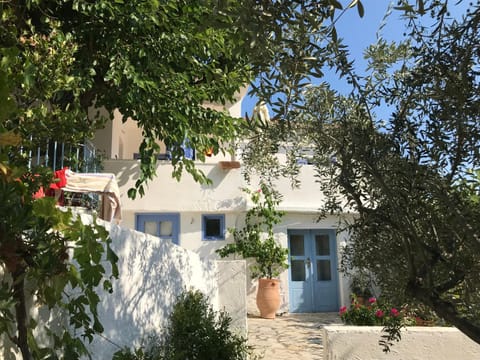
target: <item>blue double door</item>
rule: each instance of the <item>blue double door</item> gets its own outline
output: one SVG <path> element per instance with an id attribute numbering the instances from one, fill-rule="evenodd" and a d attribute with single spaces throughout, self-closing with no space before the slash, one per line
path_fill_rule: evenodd
<path id="1" fill-rule="evenodd" d="M 325 230 L 289 230 L 288 234 L 289 254 L 289 308 L 290 312 L 333 312 L 338 311 L 339 299 L 336 235 L 334 230 L 327 229 Z"/>

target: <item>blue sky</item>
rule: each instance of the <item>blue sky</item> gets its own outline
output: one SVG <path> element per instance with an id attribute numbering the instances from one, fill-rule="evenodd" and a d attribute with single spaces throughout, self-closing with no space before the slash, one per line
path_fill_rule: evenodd
<path id="1" fill-rule="evenodd" d="M 349 46 L 351 59 L 355 61 L 355 66 L 357 73 L 361 73 L 365 68 L 366 62 L 363 58 L 363 52 L 366 47 L 376 41 L 378 31 L 391 2 L 395 4 L 396 0 L 361 0 L 365 10 L 364 17 L 360 18 L 356 8 L 350 9 L 343 14 L 336 24 L 338 37 L 343 39 L 344 43 Z M 381 30 L 381 36 L 387 40 L 398 40 L 403 37 L 404 28 L 404 20 L 400 19 L 401 12 L 393 10 Z M 350 86 L 343 80 L 339 80 L 337 75 L 333 73 L 331 74 L 325 74 L 324 78 L 318 80 L 319 83 L 324 81 L 330 83 L 331 87 L 345 94 L 349 92 Z M 465 10 L 469 5 L 469 0 L 460 0 L 460 2 L 455 1 L 449 5 L 449 10 L 454 17 L 458 17 L 463 14 Z M 246 113 L 251 114 L 257 100 L 247 96 L 242 103 L 242 116 Z M 342 4 L 347 5 L 352 1 L 350 0 L 341 0 Z M 385 109 L 377 109 L 381 112 L 389 112 Z"/>
<path id="2" fill-rule="evenodd" d="M 364 18 L 360 18 L 356 8 L 350 9 L 343 14 L 336 24 L 338 36 L 343 38 L 345 44 L 349 46 L 350 50 L 351 56 L 359 70 L 364 68 L 366 63 L 363 59 L 363 50 L 370 44 L 376 42 L 376 34 L 388 9 L 389 0 L 362 0 L 365 10 Z M 403 26 L 399 19 L 399 13 L 394 11 L 389 17 L 387 22 L 382 31 L 382 35 L 386 38 L 390 40 L 398 39 L 403 33 Z M 337 78 L 335 74 L 327 75 L 323 78 L 318 80 L 318 82 L 326 81 L 331 83 L 332 87 L 338 90 L 347 89 L 347 84 Z M 246 97 L 242 104 L 242 116 L 246 113 L 250 116 L 257 99 Z M 342 3 L 348 4 L 350 2 L 344 1 Z"/>

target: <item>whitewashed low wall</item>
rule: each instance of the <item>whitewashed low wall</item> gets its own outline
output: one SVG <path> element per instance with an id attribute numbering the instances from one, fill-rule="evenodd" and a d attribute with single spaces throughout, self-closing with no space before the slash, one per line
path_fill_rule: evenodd
<path id="1" fill-rule="evenodd" d="M 216 261 L 217 267 L 217 275 L 216 277 L 218 289 L 218 298 L 219 310 L 226 311 L 232 319 L 231 328 L 241 335 L 245 337 L 247 336 L 247 298 L 245 285 L 246 277 L 246 262 L 243 260 L 221 260 Z"/>
<path id="2" fill-rule="evenodd" d="M 137 345 L 142 338 L 149 333 L 156 331 L 160 331 L 165 324 L 177 297 L 185 289 L 193 288 L 200 290 L 210 298 L 214 307 L 218 309 L 218 297 L 215 278 L 216 267 L 214 262 L 203 262 L 196 254 L 153 236 L 115 225 L 107 224 L 112 240 L 112 248 L 118 257 L 119 279 L 113 282 L 113 294 L 104 293 L 99 297 L 103 300 L 99 306 L 99 315 L 104 328 L 104 339 L 97 336 L 89 346 L 94 359 L 110 359 L 112 354 L 118 349 L 112 342 L 122 347 Z"/>
<path id="3" fill-rule="evenodd" d="M 139 344 L 140 340 L 150 332 L 162 330 L 179 294 L 186 289 L 199 290 L 208 296 L 214 309 L 227 311 L 233 319 L 232 326 L 242 334 L 246 334 L 245 275 L 245 261 L 225 261 L 219 262 L 203 260 L 195 253 L 150 235 L 113 225 L 107 225 L 112 239 L 112 247 L 119 258 L 119 279 L 113 282 L 113 294 L 105 294 L 101 296 L 102 301 L 99 307 L 99 315 L 105 330 L 103 334 L 106 339 L 97 336 L 89 347 L 94 359 L 110 359 L 112 354 L 119 349 L 112 342 L 120 346 L 132 347 Z"/>
<path id="4" fill-rule="evenodd" d="M 480 346 L 455 328 L 443 327 L 409 327 L 402 331 L 402 338 L 400 342 L 395 342 L 388 354 L 384 353 L 378 343 L 382 334 L 382 327 L 332 325 L 323 327 L 324 360 L 379 360 L 383 359 L 392 360 L 450 360 L 454 359 L 471 360 L 480 360 Z"/>
<path id="5" fill-rule="evenodd" d="M 242 334 L 246 336 L 245 261 L 223 261 L 219 262 L 203 260 L 195 253 L 155 237 L 126 228 L 111 224 L 105 224 L 112 240 L 112 248 L 118 257 L 119 279 L 113 281 L 113 294 L 106 293 L 101 289 L 97 289 L 101 301 L 98 307 L 99 318 L 105 330 L 102 336 L 95 336 L 94 341 L 87 345 L 93 360 L 110 360 L 114 352 L 124 347 L 131 348 L 140 344 L 141 340 L 152 332 L 159 333 L 166 324 L 177 297 L 186 289 L 199 290 L 208 296 L 214 309 L 227 311 L 232 318 L 232 327 Z M 53 326 L 58 322 L 67 320 L 53 314 L 44 307 L 38 308 L 32 306 L 31 316 L 39 322 L 36 333 L 37 339 L 43 344 L 49 343 L 41 330 L 44 323 Z M 0 359 L 11 360 L 22 360 L 15 346 L 4 337 L 0 337 Z M 91 217 L 82 215 L 82 221 L 87 222 L 91 221 Z"/>

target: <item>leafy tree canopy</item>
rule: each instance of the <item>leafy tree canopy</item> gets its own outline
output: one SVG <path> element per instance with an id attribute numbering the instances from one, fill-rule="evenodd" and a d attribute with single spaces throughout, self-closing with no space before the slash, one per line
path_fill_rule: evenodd
<path id="1" fill-rule="evenodd" d="M 23 354 L 24 359 L 63 356 L 68 359 L 77 358 L 86 351 L 81 341 L 70 334 L 69 327 L 88 340 L 102 329 L 95 310 L 99 300 L 94 288 L 101 285 L 110 290 L 109 275 L 116 276 L 115 255 L 110 251 L 108 238 L 102 227 L 83 225 L 66 213 L 61 213 L 50 199 L 33 199 L 32 194 L 51 181 L 51 171 L 43 167 L 29 168 L 28 154 L 51 139 L 74 145 L 82 142 L 109 121 L 98 114 L 88 114 L 89 109 L 105 109 L 110 117 L 117 108 L 125 120 L 131 116 L 142 129 L 144 138 L 141 148 L 141 176 L 130 196 L 144 193 L 144 183 L 155 175 L 156 140 L 161 140 L 174 147 L 173 162 L 177 178 L 185 168 L 199 180 L 206 179 L 183 154 L 179 145 L 187 138 L 191 146 L 200 150 L 213 147 L 215 152 L 224 150 L 223 145 L 238 136 L 243 124 L 224 113 L 212 110 L 207 103 L 225 103 L 233 101 L 235 93 L 259 75 L 262 79 L 263 87 L 256 90 L 261 98 L 267 98 L 277 92 L 284 95 L 277 104 L 278 112 L 287 115 L 291 105 L 299 97 L 306 78 L 320 75 L 326 52 L 323 45 L 336 36 L 331 21 L 342 8 L 357 8 L 362 15 L 363 7 L 359 0 L 342 4 L 336 0 L 275 2 L 255 0 L 238 1 L 148 0 L 11 0 L 0 2 L 0 195 L 2 204 L 0 218 L 0 262 L 6 275 L 0 294 L 0 332 L 7 335 Z M 52 340 L 46 344 L 38 344 L 34 333 L 35 323 L 30 321 L 28 300 L 31 295 L 50 308 L 59 307 L 70 322 L 60 334 L 47 331 Z M 112 263 L 111 272 L 101 264 L 106 259 Z M 31 293 L 24 290 L 27 283 L 33 287 Z"/>
<path id="2" fill-rule="evenodd" d="M 206 179 L 183 154 L 179 145 L 186 140 L 202 154 L 202 149 L 213 148 L 215 152 L 224 150 L 222 145 L 238 136 L 240 127 L 237 119 L 211 109 L 205 104 L 231 102 L 238 90 L 259 75 L 263 86 L 255 91 L 264 99 L 278 92 L 286 96 L 277 103 L 279 112 L 286 114 L 310 76 L 320 76 L 326 52 L 324 46 L 335 33 L 330 21 L 340 9 L 356 7 L 363 14 L 362 3 L 357 0 L 344 4 L 334 0 L 312 1 L 210 1 L 102 0 L 98 1 L 78 0 L 23 0 L 1 2 L 2 14 L 0 36 L 0 47 L 2 62 L 1 82 L 8 83 L 9 88 L 0 88 L 10 104 L 16 104 L 20 112 L 9 117 L 7 127 L 23 134 L 25 139 L 34 134 L 34 145 L 49 138 L 74 141 L 91 134 L 106 121 L 99 116 L 87 116 L 88 107 L 105 108 L 111 116 L 117 108 L 125 119 L 132 117 L 143 130 L 144 139 L 140 149 L 141 159 L 141 177 L 129 195 L 144 194 L 143 183 L 155 175 L 156 140 L 161 140 L 173 147 L 174 175 L 178 177 L 185 168 L 199 180 Z"/>
<path id="3" fill-rule="evenodd" d="M 478 279 L 480 272 L 480 221 L 479 191 L 480 139 L 479 116 L 480 110 L 480 5 L 464 4 L 465 14 L 453 18 L 449 2 L 427 1 L 412 5 L 407 1 L 398 1 L 396 9 L 405 14 L 405 40 L 395 43 L 380 39 L 365 50 L 369 63 L 369 75 L 358 76 L 349 58 L 348 49 L 337 45 L 335 62 L 340 71 L 352 84 L 352 94 L 339 95 L 324 83 L 305 92 L 305 111 L 289 124 L 292 130 L 282 137 L 294 144 L 301 138 L 314 149 L 319 185 L 329 199 L 323 210 L 330 212 L 349 212 L 356 215 L 344 224 L 352 237 L 344 252 L 343 270 L 366 269 L 374 275 L 383 295 L 397 302 L 422 303 L 480 344 L 480 289 Z M 390 116 L 375 115 L 385 113 L 384 109 L 389 109 Z"/>

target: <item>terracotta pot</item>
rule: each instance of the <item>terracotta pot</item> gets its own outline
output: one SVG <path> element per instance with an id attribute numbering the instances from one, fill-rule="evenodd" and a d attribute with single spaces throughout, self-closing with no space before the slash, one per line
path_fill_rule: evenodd
<path id="1" fill-rule="evenodd" d="M 258 280 L 258 288 L 256 300 L 257 306 L 260 311 L 260 317 L 268 319 L 274 319 L 277 311 L 280 306 L 280 289 L 279 285 L 280 283 L 278 279 L 272 279 L 262 278 Z"/>
<path id="2" fill-rule="evenodd" d="M 236 161 L 219 161 L 219 167 L 222 169 L 228 170 L 229 169 L 237 169 L 241 167 L 240 162 Z"/>
<path id="3" fill-rule="evenodd" d="M 368 297 L 366 296 L 361 295 L 357 295 L 356 297 L 357 303 L 361 305 L 365 305 L 368 304 Z"/>
<path id="4" fill-rule="evenodd" d="M 415 319 L 417 327 L 418 326 L 430 326 L 430 327 L 435 325 L 433 320 L 425 320 L 419 317 L 416 317 Z"/>

